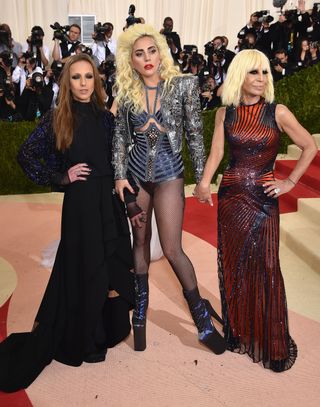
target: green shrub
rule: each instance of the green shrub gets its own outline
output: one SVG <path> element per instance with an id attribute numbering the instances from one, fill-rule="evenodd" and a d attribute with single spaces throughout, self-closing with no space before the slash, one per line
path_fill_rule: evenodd
<path id="1" fill-rule="evenodd" d="M 320 62 L 317 65 L 303 70 L 276 83 L 275 88 L 276 101 L 287 106 L 295 115 L 301 124 L 311 133 L 316 133 L 320 132 Z M 16 161 L 16 157 L 19 147 L 35 127 L 35 123 L 26 122 L 14 123 L 0 122 L 0 138 L 1 142 L 0 157 L 0 194 L 13 194 L 28 193 L 48 191 L 49 188 L 38 187 L 26 178 Z M 204 141 L 207 154 L 209 153 L 213 131 L 216 110 L 203 112 L 204 130 Z M 183 155 L 185 163 L 185 176 L 186 184 L 194 183 L 193 173 L 189 156 L 186 146 L 184 144 L 183 151 Z M 281 138 L 280 152 L 285 153 L 288 145 L 292 143 L 288 136 L 282 133 Z M 224 157 L 215 175 L 223 172 L 228 160 L 228 152 L 226 148 Z"/>
<path id="2" fill-rule="evenodd" d="M 17 153 L 20 146 L 35 127 L 35 122 L 19 122 L 15 123 L 5 122 L 0 122 L 0 139 L 1 143 L 0 154 L 0 194 L 2 195 L 26 193 L 30 193 L 45 192 L 49 191 L 49 188 L 40 187 L 36 185 L 26 177 L 16 160 Z"/>

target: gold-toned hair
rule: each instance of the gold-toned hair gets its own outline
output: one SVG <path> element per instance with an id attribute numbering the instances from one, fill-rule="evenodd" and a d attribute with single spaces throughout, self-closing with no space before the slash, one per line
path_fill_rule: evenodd
<path id="1" fill-rule="evenodd" d="M 244 50 L 239 52 L 233 59 L 228 69 L 226 79 L 224 82 L 222 94 L 222 103 L 225 105 L 232 105 L 236 107 L 240 104 L 242 93 L 242 87 L 247 73 L 253 70 L 260 68 L 267 71 L 267 81 L 264 93 L 262 96 L 265 98 L 265 101 L 271 103 L 274 99 L 274 92 L 273 79 L 269 61 L 265 54 L 255 49 L 250 50 Z"/>
<path id="2" fill-rule="evenodd" d="M 145 24 L 134 24 L 119 36 L 117 41 L 116 64 L 117 69 L 115 86 L 117 91 L 117 95 L 116 100 L 119 105 L 132 105 L 133 112 L 141 112 L 143 108 L 143 81 L 139 78 L 134 80 L 132 62 L 132 52 L 135 42 L 139 39 L 147 36 L 153 39 L 159 51 L 161 60 L 160 75 L 161 79 L 164 80 L 164 91 L 170 91 L 170 85 L 173 78 L 181 75 L 179 68 L 174 65 L 165 37 L 154 29 L 152 26 Z"/>
<path id="3" fill-rule="evenodd" d="M 94 78 L 94 91 L 91 96 L 91 101 L 97 110 L 104 110 L 104 100 L 101 80 L 97 69 L 92 59 L 87 54 L 80 54 L 69 57 L 64 65 L 59 85 L 60 85 L 59 91 L 57 108 L 54 110 L 53 117 L 53 128 L 56 139 L 56 146 L 58 150 L 64 151 L 69 148 L 72 142 L 75 122 L 73 114 L 72 104 L 73 98 L 70 86 L 70 67 L 74 64 L 81 61 L 86 61 L 92 66 Z"/>

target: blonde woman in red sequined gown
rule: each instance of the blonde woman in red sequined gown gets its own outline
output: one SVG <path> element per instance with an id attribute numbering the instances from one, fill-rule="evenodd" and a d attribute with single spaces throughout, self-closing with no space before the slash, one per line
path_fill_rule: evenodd
<path id="1" fill-rule="evenodd" d="M 225 337 L 228 349 L 241 354 L 246 353 L 256 362 L 262 362 L 264 367 L 279 372 L 289 369 L 294 364 L 297 354 L 297 347 L 289 332 L 285 289 L 279 262 L 279 216 L 278 197 L 294 188 L 318 151 L 313 139 L 285 106 L 274 104 L 274 92 L 269 62 L 263 53 L 256 50 L 246 50 L 240 52 L 231 63 L 225 83 L 222 98 L 226 106 L 217 111 L 211 150 L 204 172 L 203 178 L 196 188 L 194 193 L 201 202 L 207 202 L 212 205 L 210 190 L 211 180 L 223 156 L 225 139 L 229 146 L 230 156 L 218 193 L 218 269 Z M 274 178 L 273 169 L 279 145 L 280 131 L 285 132 L 302 150 L 302 154 L 291 174 L 284 180 Z"/>

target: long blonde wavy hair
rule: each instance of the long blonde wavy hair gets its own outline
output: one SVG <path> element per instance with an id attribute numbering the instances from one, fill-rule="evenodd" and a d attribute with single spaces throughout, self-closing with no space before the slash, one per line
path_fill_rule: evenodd
<path id="1" fill-rule="evenodd" d="M 160 68 L 160 76 L 164 83 L 164 91 L 168 93 L 171 89 L 171 83 L 173 78 L 181 75 L 179 68 L 174 65 L 165 37 L 154 29 L 151 25 L 143 24 L 134 24 L 121 34 L 117 40 L 116 63 L 116 80 L 115 87 L 117 94 L 116 100 L 119 105 L 132 105 L 132 110 L 137 113 L 143 111 L 143 94 L 144 90 L 142 78 L 134 79 L 132 63 L 132 54 L 134 43 L 139 39 L 146 36 L 150 37 L 154 40 L 155 44 L 159 51 L 161 63 Z"/>
<path id="2" fill-rule="evenodd" d="M 75 120 L 72 108 L 72 102 L 73 98 L 70 86 L 70 67 L 74 64 L 81 61 L 86 61 L 92 66 L 94 78 L 94 90 L 91 96 L 91 101 L 93 104 L 95 109 L 100 110 L 104 110 L 104 99 L 101 80 L 97 69 L 92 59 L 87 54 L 80 54 L 69 57 L 63 68 L 63 69 L 59 85 L 60 86 L 59 91 L 57 108 L 53 111 L 53 128 L 56 140 L 56 146 L 58 150 L 63 151 L 69 148 L 72 142 L 75 123 Z"/>
<path id="3" fill-rule="evenodd" d="M 225 105 L 232 105 L 236 107 L 240 104 L 242 93 L 242 87 L 247 73 L 253 70 L 260 68 L 267 71 L 267 83 L 263 96 L 266 102 L 272 103 L 274 99 L 274 92 L 273 79 L 269 61 L 265 54 L 255 49 L 249 50 L 242 50 L 234 57 L 228 69 L 226 79 L 224 82 L 222 93 L 222 103 Z"/>

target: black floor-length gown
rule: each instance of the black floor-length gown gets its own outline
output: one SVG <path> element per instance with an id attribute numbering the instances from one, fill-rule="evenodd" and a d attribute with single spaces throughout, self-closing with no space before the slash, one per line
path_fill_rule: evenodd
<path id="1" fill-rule="evenodd" d="M 248 354 L 254 362 L 262 362 L 265 367 L 278 372 L 289 369 L 294 363 L 297 355 L 297 347 L 289 333 L 285 288 L 279 262 L 279 214 L 278 199 L 267 196 L 264 192 L 263 183 L 274 179 L 273 168 L 278 150 L 280 133 L 275 120 L 275 104 L 267 104 L 262 98 L 258 103 L 251 105 L 241 105 L 236 108 L 226 107 L 225 128 L 226 137 L 230 150 L 230 160 L 222 180 L 218 194 L 218 270 L 224 322 L 224 331 L 228 349 L 235 352 Z"/>
<path id="2" fill-rule="evenodd" d="M 112 115 L 107 112 L 96 112 L 90 103 L 74 102 L 73 106 L 77 120 L 73 143 L 64 155 L 63 160 L 71 166 L 84 161 L 93 170 L 87 180 L 75 182 L 66 186 L 62 212 L 61 239 L 50 279 L 35 320 L 35 329 L 30 333 L 13 334 L 0 344 L 0 390 L 11 392 L 28 386 L 53 359 L 72 366 L 80 366 L 86 356 L 114 346 L 125 338 L 130 331 L 129 311 L 134 304 L 131 246 L 127 220 L 123 206 L 113 189 L 113 177 L 110 161 L 111 134 L 113 129 Z M 37 182 L 43 183 L 48 178 L 57 178 L 56 170 L 57 166 L 56 159 L 49 145 L 53 143 L 52 122 L 46 117 L 22 147 L 19 156 L 19 160 L 26 173 Z M 39 158 L 45 154 L 48 165 L 44 167 L 39 164 Z M 109 298 L 107 293 L 113 289 L 120 295 Z"/>

